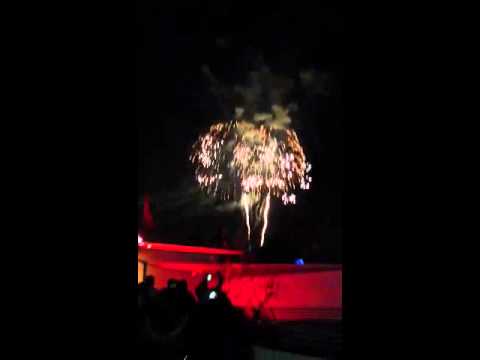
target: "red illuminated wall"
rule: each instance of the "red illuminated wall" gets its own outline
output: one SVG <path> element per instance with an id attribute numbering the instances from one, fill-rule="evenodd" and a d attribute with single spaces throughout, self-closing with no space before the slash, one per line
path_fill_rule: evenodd
<path id="1" fill-rule="evenodd" d="M 322 265 L 316 264 L 299 266 L 291 264 L 219 264 L 215 261 L 222 255 L 204 253 L 172 252 L 148 249 L 139 249 L 139 259 L 147 263 L 147 273 L 156 276 L 156 287 L 160 288 L 165 286 L 168 279 L 173 278 L 187 280 L 189 288 L 192 292 L 207 272 L 221 271 L 225 279 L 223 287 L 233 304 L 244 309 L 250 315 L 253 308 L 262 307 L 262 316 L 276 320 L 335 319 L 341 319 L 342 299 L 342 270 L 341 265 Z"/>

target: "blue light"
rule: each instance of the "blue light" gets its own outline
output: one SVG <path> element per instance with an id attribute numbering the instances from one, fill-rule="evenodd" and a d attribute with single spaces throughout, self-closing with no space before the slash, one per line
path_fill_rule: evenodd
<path id="1" fill-rule="evenodd" d="M 300 259 L 296 259 L 295 262 L 296 265 L 304 265 L 304 263 L 303 259 L 299 258 Z"/>

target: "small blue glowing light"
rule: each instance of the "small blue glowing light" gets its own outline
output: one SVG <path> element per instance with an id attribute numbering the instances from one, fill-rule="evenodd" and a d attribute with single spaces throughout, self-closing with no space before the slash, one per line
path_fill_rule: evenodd
<path id="1" fill-rule="evenodd" d="M 209 299 L 212 300 L 217 298 L 217 294 L 216 291 L 211 291 L 209 295 Z"/>
<path id="2" fill-rule="evenodd" d="M 299 258 L 300 259 L 296 259 L 295 262 L 296 265 L 304 265 L 304 263 L 303 259 Z"/>

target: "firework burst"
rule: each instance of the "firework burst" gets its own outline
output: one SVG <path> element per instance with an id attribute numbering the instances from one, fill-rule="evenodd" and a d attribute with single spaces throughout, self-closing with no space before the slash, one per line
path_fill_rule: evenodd
<path id="1" fill-rule="evenodd" d="M 249 240 L 251 235 L 251 228 L 250 224 L 252 220 L 256 223 L 263 221 L 263 225 L 261 229 L 260 245 L 263 246 L 265 234 L 267 228 L 271 197 L 281 199 L 284 204 L 295 204 L 296 198 L 294 193 L 297 188 L 308 190 L 312 179 L 309 174 L 311 166 L 306 160 L 305 155 L 295 131 L 281 127 L 236 120 L 212 125 L 207 133 L 200 136 L 194 145 L 190 159 L 194 165 L 196 178 L 199 184 L 209 195 L 225 200 L 239 201 L 244 211 Z"/>

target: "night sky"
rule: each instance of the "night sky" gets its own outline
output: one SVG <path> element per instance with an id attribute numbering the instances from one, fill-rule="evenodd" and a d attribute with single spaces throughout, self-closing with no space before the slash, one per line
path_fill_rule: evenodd
<path id="1" fill-rule="evenodd" d="M 178 1 L 169 7 L 158 2 L 137 2 L 136 99 L 136 118 L 138 129 L 138 184 L 139 204 L 145 192 L 152 196 L 154 216 L 158 227 L 156 234 L 159 240 L 190 244 L 207 244 L 224 223 L 233 238 L 242 228 L 240 212 L 219 210 L 214 202 L 203 195 L 194 182 L 193 169 L 188 159 L 191 147 L 198 135 L 214 122 L 223 120 L 223 107 L 209 89 L 209 85 L 201 71 L 202 65 L 208 65 L 217 79 L 229 86 L 244 82 L 249 72 L 263 62 L 272 72 L 295 78 L 295 89 L 291 95 L 300 109 L 293 114 L 291 127 L 297 132 L 306 154 L 313 166 L 313 182 L 311 191 L 298 193 L 296 206 L 283 206 L 279 201 L 272 204 L 265 250 L 273 259 L 287 261 L 292 257 L 301 256 L 310 261 L 341 263 L 342 233 L 343 153 L 343 114 L 342 91 L 344 52 L 342 9 L 310 5 L 300 8 L 291 8 L 291 2 L 282 2 L 273 7 L 263 9 L 243 6 L 241 2 L 230 4 L 225 1 L 203 1 L 201 6 L 185 1 Z M 315 72 L 318 86 L 308 87 L 301 84 L 299 73 L 306 70 Z"/>

